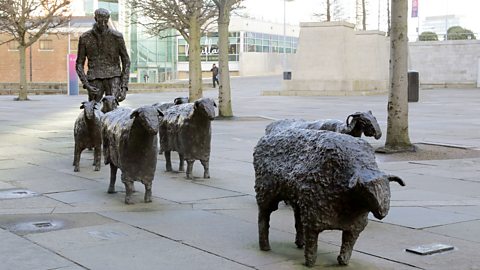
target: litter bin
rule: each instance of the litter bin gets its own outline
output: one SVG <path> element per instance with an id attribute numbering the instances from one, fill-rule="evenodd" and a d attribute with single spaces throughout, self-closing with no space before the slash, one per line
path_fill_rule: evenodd
<path id="1" fill-rule="evenodd" d="M 418 102 L 419 98 L 419 73 L 416 71 L 408 71 L 408 102 Z"/>
<path id="2" fill-rule="evenodd" d="M 291 78 L 292 72 L 290 71 L 284 71 L 283 74 L 283 79 L 286 80 L 291 80 Z"/>

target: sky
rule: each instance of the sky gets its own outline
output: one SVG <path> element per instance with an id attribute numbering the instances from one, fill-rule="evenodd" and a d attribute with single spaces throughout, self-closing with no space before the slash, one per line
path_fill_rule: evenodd
<path id="1" fill-rule="evenodd" d="M 323 11 L 322 4 L 326 0 L 288 0 L 284 2 L 286 0 L 244 0 L 245 12 L 254 17 L 265 20 L 279 23 L 283 23 L 284 19 L 284 3 L 285 5 L 285 21 L 289 24 L 297 24 L 304 21 L 318 21 L 318 18 L 312 16 L 314 12 L 318 13 Z M 409 17 L 409 35 L 415 34 L 420 19 L 420 26 L 425 17 L 431 16 L 456 15 L 460 17 L 460 23 L 462 27 L 469 29 L 480 36 L 480 18 L 479 14 L 480 8 L 480 0 L 418 0 L 419 10 L 419 19 Z M 387 7 L 386 0 L 367 0 L 368 4 L 367 29 L 376 30 L 386 30 Z M 354 17 L 355 11 L 354 0 L 338 0 L 344 10 L 345 17 L 350 17 L 351 22 L 354 22 Z M 409 5 L 409 15 L 412 2 L 412 0 L 407 0 Z M 379 9 L 380 11 L 380 25 L 378 19 Z M 421 26 L 419 31 L 422 32 Z"/>

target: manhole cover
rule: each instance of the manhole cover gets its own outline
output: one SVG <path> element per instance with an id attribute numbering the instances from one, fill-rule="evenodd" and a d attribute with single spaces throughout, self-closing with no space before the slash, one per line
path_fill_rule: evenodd
<path id="1" fill-rule="evenodd" d="M 21 235 L 32 233 L 46 232 L 49 231 L 58 230 L 63 228 L 65 223 L 64 221 L 60 220 L 50 219 L 52 220 L 39 220 L 22 222 L 9 224 L 5 227 L 9 231 Z"/>
<path id="2" fill-rule="evenodd" d="M 0 190 L 0 199 L 13 199 L 26 198 L 30 197 L 39 196 L 39 194 L 35 192 L 29 190 L 23 189 L 10 189 L 8 190 Z"/>

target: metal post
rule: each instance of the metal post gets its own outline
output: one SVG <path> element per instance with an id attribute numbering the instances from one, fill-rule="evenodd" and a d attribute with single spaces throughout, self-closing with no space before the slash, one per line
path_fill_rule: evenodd
<path id="1" fill-rule="evenodd" d="M 284 0 L 284 4 L 283 25 L 283 70 L 285 73 L 286 69 L 286 1 L 288 0 Z"/>

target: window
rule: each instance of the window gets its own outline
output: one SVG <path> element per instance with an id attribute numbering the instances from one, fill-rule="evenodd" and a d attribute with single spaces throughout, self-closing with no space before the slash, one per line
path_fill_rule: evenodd
<path id="1" fill-rule="evenodd" d="M 11 40 L 13 41 L 9 41 L 8 44 L 8 50 L 18 50 L 19 44 L 16 40 Z"/>
<path id="2" fill-rule="evenodd" d="M 44 40 L 39 40 L 39 50 L 53 50 L 53 42 L 52 40 L 42 39 Z"/>
<path id="3" fill-rule="evenodd" d="M 71 39 L 70 42 L 70 50 L 73 51 L 77 51 L 78 49 L 78 44 L 79 40 L 77 39 Z"/>

